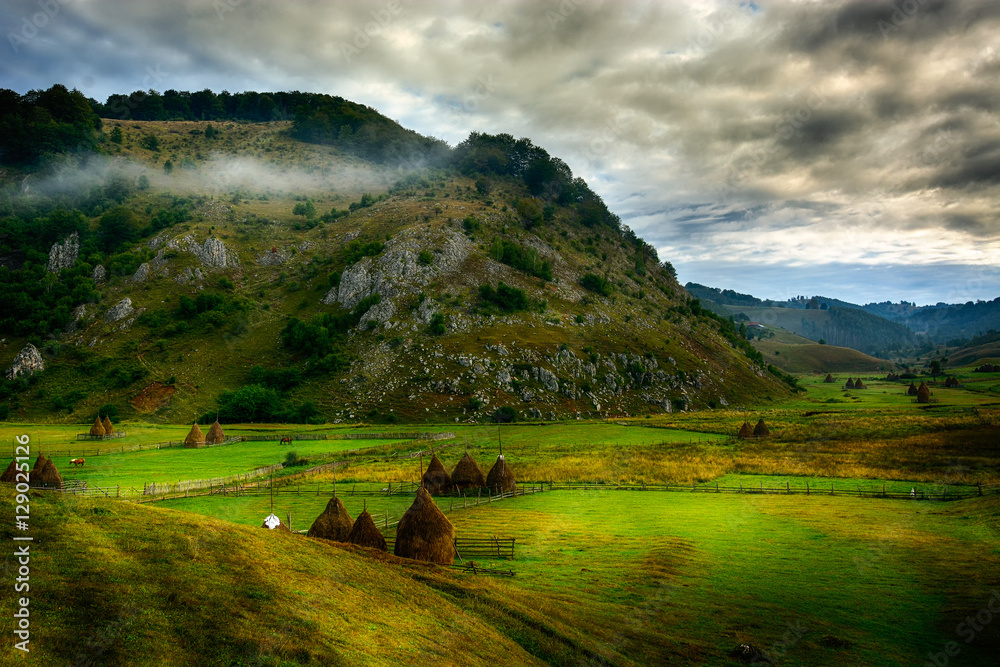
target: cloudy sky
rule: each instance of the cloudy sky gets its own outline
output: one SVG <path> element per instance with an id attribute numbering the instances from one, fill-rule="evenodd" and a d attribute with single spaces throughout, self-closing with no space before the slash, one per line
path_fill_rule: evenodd
<path id="1" fill-rule="evenodd" d="M 527 136 L 581 174 L 615 211 L 677 267 L 680 279 L 776 298 L 818 294 L 853 301 L 959 302 L 1000 297 L 1000 4 L 996 0 L 864 2 L 637 2 L 589 0 L 502 2 L 280 2 L 276 0 L 174 0 L 163 2 L 76 0 L 6 0 L 0 7 L 0 24 L 6 36 L 0 67 L 0 85 L 23 92 L 61 82 L 103 101 L 110 94 L 140 90 L 299 90 L 336 94 L 371 106 L 411 128 L 456 144 L 474 130 Z"/>

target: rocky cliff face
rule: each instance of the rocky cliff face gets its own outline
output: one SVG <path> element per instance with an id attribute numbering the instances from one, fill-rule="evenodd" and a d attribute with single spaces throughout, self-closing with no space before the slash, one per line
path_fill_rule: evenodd
<path id="1" fill-rule="evenodd" d="M 50 248 L 47 270 L 57 274 L 64 269 L 71 268 L 75 263 L 79 255 L 79 238 L 78 234 L 74 232 L 60 243 L 56 243 Z"/>
<path id="2" fill-rule="evenodd" d="M 131 298 L 125 297 L 114 306 L 107 311 L 104 316 L 104 321 L 108 323 L 113 323 L 125 319 L 134 313 L 134 310 Z"/>
<path id="3" fill-rule="evenodd" d="M 12 365 L 8 368 L 5 374 L 8 379 L 13 379 L 20 376 L 30 376 L 36 372 L 44 370 L 45 366 L 44 361 L 40 353 L 36 347 L 29 343 L 20 351 L 13 361 Z"/>

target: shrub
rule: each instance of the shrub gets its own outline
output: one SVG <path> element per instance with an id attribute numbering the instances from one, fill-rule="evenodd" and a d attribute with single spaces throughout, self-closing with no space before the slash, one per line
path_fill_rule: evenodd
<path id="1" fill-rule="evenodd" d="M 433 255 L 430 251 L 424 250 L 418 254 L 417 262 L 421 265 L 427 266 L 432 264 L 433 260 Z"/>
<path id="2" fill-rule="evenodd" d="M 605 278 L 592 273 L 586 273 L 580 280 L 581 286 L 588 290 L 604 296 L 610 296 L 612 289 L 611 283 Z"/>
<path id="3" fill-rule="evenodd" d="M 481 228 L 481 224 L 476 217 L 470 215 L 466 217 L 463 221 L 463 228 L 467 234 L 473 234 Z"/>
<path id="4" fill-rule="evenodd" d="M 308 459 L 299 457 L 296 451 L 287 452 L 283 463 L 284 467 L 291 467 L 300 466 L 308 464 Z"/>
<path id="5" fill-rule="evenodd" d="M 552 268 L 550 260 L 543 260 L 534 248 L 525 248 L 513 242 L 498 237 L 493 242 L 489 251 L 489 256 L 493 259 L 513 267 L 527 274 L 546 280 L 552 280 Z"/>
<path id="6" fill-rule="evenodd" d="M 516 421 L 517 417 L 516 411 L 512 407 L 504 406 L 496 410 L 492 415 L 492 419 L 494 423 L 512 423 Z"/>
<path id="7" fill-rule="evenodd" d="M 529 309 L 529 300 L 524 290 L 519 289 L 508 285 L 501 281 L 495 290 L 489 285 L 484 285 L 480 286 L 479 293 L 481 300 L 488 304 L 495 307 L 504 312 L 515 312 Z"/>
<path id="8" fill-rule="evenodd" d="M 445 318 L 441 313 L 435 313 L 431 319 L 428 330 L 431 335 L 442 335 L 446 333 Z"/>

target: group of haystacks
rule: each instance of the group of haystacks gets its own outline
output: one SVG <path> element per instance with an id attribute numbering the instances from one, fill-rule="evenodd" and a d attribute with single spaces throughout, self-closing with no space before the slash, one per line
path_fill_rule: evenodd
<path id="1" fill-rule="evenodd" d="M 225 438 L 224 432 L 217 418 L 210 428 L 207 436 L 203 434 L 197 422 L 193 423 L 191 430 L 186 437 L 184 442 L 186 448 L 200 448 L 208 445 L 221 444 Z"/>
<path id="2" fill-rule="evenodd" d="M 1000 364 L 991 364 L 987 363 L 975 368 L 973 372 L 986 373 L 995 373 L 1000 372 Z"/>
<path id="3" fill-rule="evenodd" d="M 743 439 L 762 438 L 770 436 L 770 431 L 761 417 L 755 427 L 751 427 L 747 421 L 744 421 L 739 430 L 738 434 L 738 438 Z"/>
<path id="4" fill-rule="evenodd" d="M 34 488 L 59 489 L 64 488 L 64 482 L 53 461 L 40 453 L 29 476 L 29 485 Z M 16 461 L 12 460 L 0 477 L 0 482 L 13 483 L 18 483 L 17 475 L 20 471 L 17 467 Z"/>
<path id="5" fill-rule="evenodd" d="M 500 454 L 488 474 L 484 476 L 482 470 L 467 451 L 449 475 L 439 458 L 434 454 L 422 479 L 422 486 L 432 495 L 438 495 L 452 491 L 463 492 L 470 489 L 477 489 L 485 487 L 492 493 L 506 493 L 516 489 L 516 482 L 512 470 L 507 464 L 504 455 Z"/>
<path id="6" fill-rule="evenodd" d="M 426 471 L 422 474 L 421 483 L 413 503 L 402 516 L 397 526 L 393 552 L 395 556 L 449 565 L 454 562 L 454 527 L 432 498 L 432 494 L 486 487 L 492 492 L 509 492 L 516 488 L 515 478 L 503 455 L 499 455 L 489 474 L 485 475 L 472 457 L 466 452 L 450 476 L 437 456 L 433 455 Z M 347 543 L 387 552 L 387 543 L 366 508 L 356 520 L 352 520 L 341 500 L 335 496 L 329 500 L 323 513 L 318 516 L 308 531 L 308 536 Z M 272 514 L 262 527 L 289 530 L 286 526 Z"/>
<path id="7" fill-rule="evenodd" d="M 863 382 L 861 378 L 858 378 L 856 381 L 849 377 L 845 385 L 845 389 L 867 389 L 867 386 Z"/>
<path id="8" fill-rule="evenodd" d="M 113 426 L 108 416 L 104 416 L 103 421 L 99 414 L 96 418 L 89 432 L 90 436 L 98 436 L 102 437 L 111 435 L 115 432 Z"/>

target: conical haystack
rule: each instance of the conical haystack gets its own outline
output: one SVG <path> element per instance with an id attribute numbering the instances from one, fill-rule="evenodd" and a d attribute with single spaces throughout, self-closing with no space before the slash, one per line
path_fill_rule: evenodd
<path id="1" fill-rule="evenodd" d="M 287 532 L 291 532 L 287 525 L 283 522 L 275 515 L 273 513 L 266 517 L 260 528 L 262 528 Z"/>
<path id="2" fill-rule="evenodd" d="M 912 396 L 917 396 L 918 392 L 918 389 L 913 382 L 911 382 L 907 390 L 907 395 Z"/>
<path id="3" fill-rule="evenodd" d="M 753 431 L 753 437 L 766 437 L 770 435 L 770 432 L 763 419 L 760 418 Z"/>
<path id="4" fill-rule="evenodd" d="M 376 526 L 370 514 L 365 509 L 359 516 L 355 522 L 346 541 L 352 544 L 387 552 L 387 544 L 383 536 Z"/>
<path id="5" fill-rule="evenodd" d="M 107 433 L 99 416 L 95 418 L 94 423 L 90 429 L 89 434 L 92 436 L 103 436 Z"/>
<path id="6" fill-rule="evenodd" d="M 917 396 L 917 403 L 929 403 L 930 401 L 931 392 L 930 391 L 926 384 L 922 382 L 918 389 Z"/>
<path id="7" fill-rule="evenodd" d="M 12 460 L 0 477 L 0 482 L 15 483 L 17 480 L 16 475 L 19 471 L 17 467 L 16 461 Z"/>
<path id="8" fill-rule="evenodd" d="M 506 464 L 504 456 L 501 454 L 487 475 L 486 480 L 486 485 L 491 493 L 508 492 L 516 489 L 516 482 L 510 466 Z"/>
<path id="9" fill-rule="evenodd" d="M 753 428 L 749 424 L 748 422 L 744 421 L 739 430 L 738 434 L 738 438 L 743 439 L 748 439 L 754 436 Z"/>
<path id="10" fill-rule="evenodd" d="M 834 383 L 835 379 L 833 378 L 832 374 L 827 374 L 827 375 L 824 380 L 825 383 Z"/>
<path id="11" fill-rule="evenodd" d="M 452 486 L 452 482 L 450 477 L 443 465 L 436 455 L 433 455 L 425 473 L 423 474 L 422 479 L 423 485 L 431 495 L 436 495 L 450 491 Z"/>
<path id="12" fill-rule="evenodd" d="M 206 437 L 206 444 L 220 444 L 225 440 L 225 436 L 220 424 L 217 419 L 212 425 Z"/>
<path id="13" fill-rule="evenodd" d="M 466 452 L 463 457 L 456 466 L 451 476 L 451 480 L 453 487 L 456 491 L 462 491 L 472 488 L 479 488 L 487 486 L 486 478 L 481 469 L 471 456 Z"/>
<path id="14" fill-rule="evenodd" d="M 867 386 L 863 383 L 862 379 L 859 378 L 855 383 L 855 389 L 867 389 Z"/>
<path id="15" fill-rule="evenodd" d="M 845 384 L 845 388 L 850 389 L 854 389 L 855 387 L 855 383 L 852 378 L 849 378 Z"/>
<path id="16" fill-rule="evenodd" d="M 417 492 L 414 502 L 401 518 L 397 527 L 394 551 L 396 556 L 432 562 L 450 566 L 454 561 L 454 527 L 436 505 L 427 490 L 421 487 Z"/>
<path id="17" fill-rule="evenodd" d="M 961 387 L 957 377 L 953 376 L 948 376 L 945 381 L 945 388 L 954 388 Z"/>
<path id="18" fill-rule="evenodd" d="M 111 435 L 114 433 L 114 429 L 109 417 L 105 415 L 102 422 L 105 431 L 105 435 Z"/>
<path id="19" fill-rule="evenodd" d="M 331 541 L 346 542 L 354 525 L 353 521 L 347 512 L 340 498 L 334 497 L 329 500 L 323 513 L 318 516 L 308 531 L 308 536 L 326 539 Z"/>
<path id="20" fill-rule="evenodd" d="M 49 459 L 38 475 L 31 475 L 31 486 L 53 489 L 62 489 L 64 486 L 62 478 L 51 459 Z"/>
<path id="21" fill-rule="evenodd" d="M 185 447 L 194 448 L 205 446 L 205 437 L 197 423 L 194 423 L 189 433 L 185 439 Z"/>
<path id="22" fill-rule="evenodd" d="M 43 454 L 39 454 L 33 467 L 31 473 L 32 476 L 40 474 L 49 460 Z"/>

